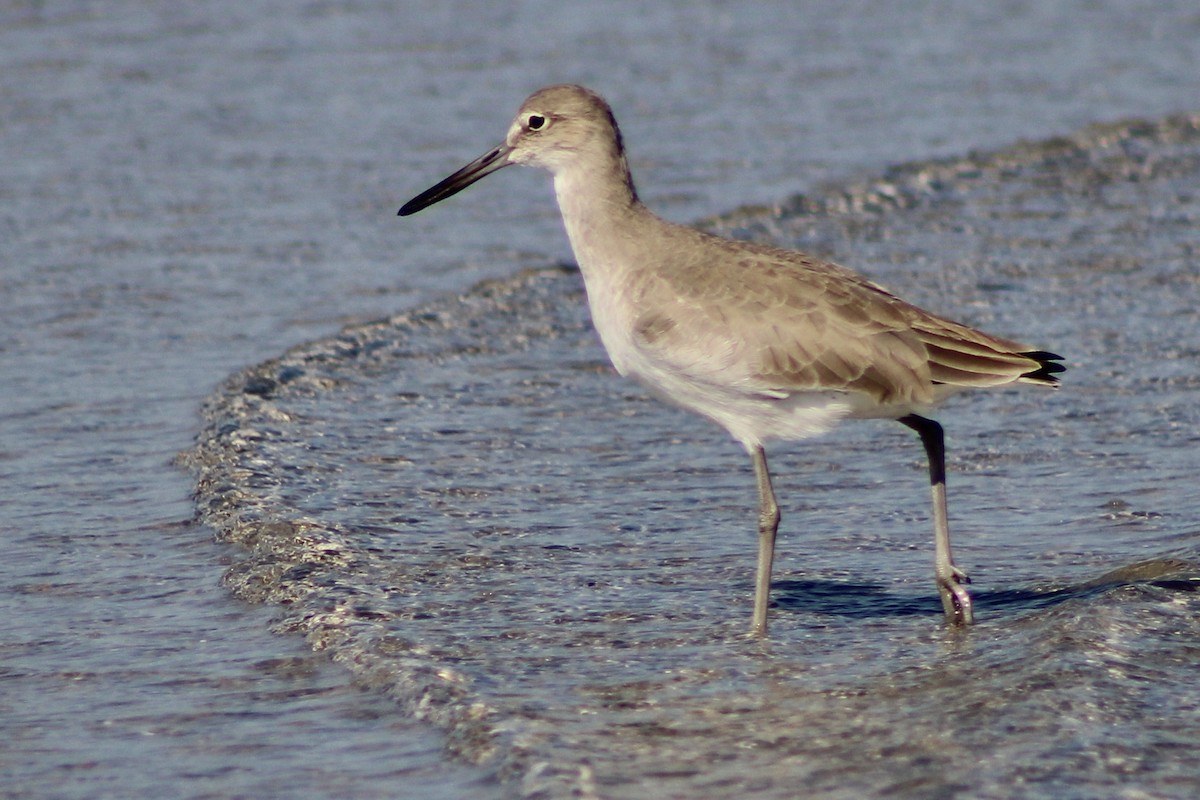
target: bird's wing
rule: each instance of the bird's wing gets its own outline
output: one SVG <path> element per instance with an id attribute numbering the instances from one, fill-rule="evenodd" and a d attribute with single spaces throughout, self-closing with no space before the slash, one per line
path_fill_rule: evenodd
<path id="1" fill-rule="evenodd" d="M 864 393 L 878 404 L 922 405 L 933 401 L 937 383 L 964 387 L 1006 384 L 1039 367 L 1023 346 L 941 318 L 902 301 L 875 284 L 847 269 L 792 252 L 732 242 L 721 269 L 706 269 L 703 264 L 681 264 L 674 270 L 661 270 L 647 278 L 634 327 L 634 340 L 645 358 L 692 380 L 737 387 L 742 391 L 780 397 L 803 391 L 840 391 Z"/>

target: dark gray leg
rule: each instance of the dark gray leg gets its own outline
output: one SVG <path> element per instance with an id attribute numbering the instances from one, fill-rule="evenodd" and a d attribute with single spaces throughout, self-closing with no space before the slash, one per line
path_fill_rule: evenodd
<path id="1" fill-rule="evenodd" d="M 945 481 L 945 458 L 943 429 L 938 422 L 916 415 L 908 415 L 897 420 L 919 434 L 927 454 L 932 492 L 935 541 L 935 576 L 947 620 L 957 624 L 971 624 L 974 620 L 971 598 L 964 585 L 970 582 L 968 576 L 953 564 L 949 533 Z"/>
<path id="2" fill-rule="evenodd" d="M 767 631 L 767 614 L 775 540 L 780 519 L 780 514 L 772 486 L 764 451 L 761 446 L 756 446 L 750 450 L 756 476 L 759 499 L 759 542 L 754 609 L 750 633 L 751 637 L 764 637 Z"/>

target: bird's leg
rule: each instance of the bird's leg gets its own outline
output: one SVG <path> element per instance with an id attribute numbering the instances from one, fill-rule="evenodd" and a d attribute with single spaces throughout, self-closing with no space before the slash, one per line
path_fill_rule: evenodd
<path id="1" fill-rule="evenodd" d="M 759 515 L 758 519 L 759 541 L 754 607 L 750 637 L 763 638 L 767 631 L 767 615 L 775 540 L 780 520 L 780 513 L 773 490 L 764 450 L 759 444 L 750 450 L 753 462 L 759 497 Z"/>
<path id="2" fill-rule="evenodd" d="M 953 563 L 949 534 L 945 479 L 945 454 L 943 428 L 935 421 L 913 414 L 897 420 L 919 434 L 928 458 L 933 507 L 933 518 L 935 537 L 935 576 L 946 617 L 950 623 L 967 625 L 974 622 L 972 600 L 965 586 L 969 581 L 968 575 Z"/>

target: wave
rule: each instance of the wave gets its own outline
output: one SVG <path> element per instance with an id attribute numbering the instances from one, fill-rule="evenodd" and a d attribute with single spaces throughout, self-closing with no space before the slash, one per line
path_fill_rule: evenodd
<path id="1" fill-rule="evenodd" d="M 1069 136 L 891 168 L 882 174 L 705 221 L 703 228 L 841 257 L 916 302 L 1065 353 L 1073 369 L 1052 402 L 1012 392 L 963 399 L 952 424 L 951 517 L 966 527 L 964 563 L 974 564 L 982 624 L 968 633 L 944 630 L 929 580 L 919 452 L 897 432 L 891 457 L 877 428 L 856 428 L 797 446 L 780 471 L 784 524 L 775 633 L 767 644 L 744 639 L 753 562 L 753 484 L 741 452 L 692 417 L 661 408 L 612 373 L 589 325 L 581 281 L 571 265 L 547 264 L 297 348 L 231 376 L 203 407 L 203 427 L 183 461 L 195 472 L 197 513 L 220 537 L 244 550 L 225 582 L 240 598 L 280 606 L 279 631 L 299 633 L 410 714 L 440 726 L 456 756 L 489 765 L 525 797 L 794 796 L 930 795 L 953 790 L 998 797 L 1019 780 L 1036 796 L 1112 790 L 1135 763 L 1143 791 L 1199 779 L 1198 769 L 1152 753 L 1200 737 L 1192 666 L 1199 627 L 1194 449 L 1198 418 L 1194 308 L 1200 210 L 1200 114 L 1092 126 Z"/>

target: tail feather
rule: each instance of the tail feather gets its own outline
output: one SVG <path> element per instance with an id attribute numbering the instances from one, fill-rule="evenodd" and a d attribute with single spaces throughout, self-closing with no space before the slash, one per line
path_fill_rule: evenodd
<path id="1" fill-rule="evenodd" d="M 957 323 L 936 319 L 935 323 L 914 328 L 925 347 L 933 383 L 967 387 L 982 387 L 1003 385 L 1015 381 L 1050 386 L 1059 385 L 1057 374 L 1065 371 L 1062 356 L 1048 351 L 1028 349 L 1018 342 L 990 335 Z"/>
<path id="2" fill-rule="evenodd" d="M 1047 351 L 1028 351 L 1019 354 L 1030 359 L 1037 363 L 1037 368 L 1025 373 L 1020 376 L 1021 381 L 1051 386 L 1057 386 L 1059 382 L 1058 373 L 1064 372 L 1067 368 L 1064 364 L 1056 363 L 1063 360 L 1063 356 Z"/>

